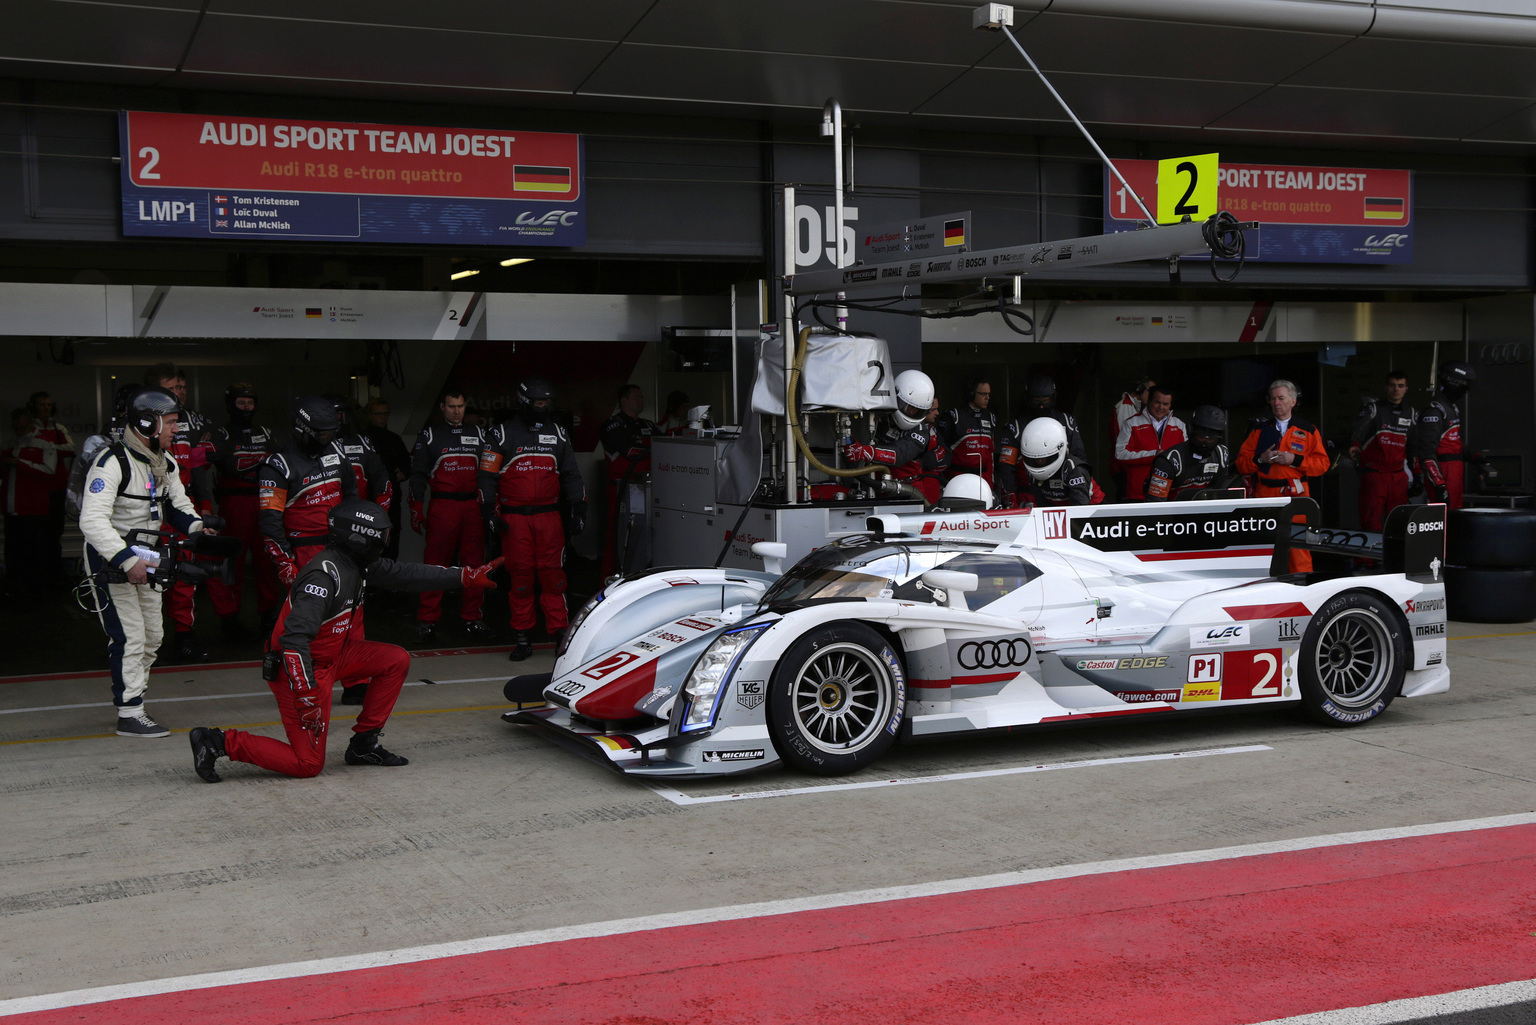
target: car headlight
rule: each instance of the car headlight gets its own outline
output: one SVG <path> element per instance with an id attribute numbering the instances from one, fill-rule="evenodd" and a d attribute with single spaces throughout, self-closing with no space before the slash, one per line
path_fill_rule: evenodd
<path id="1" fill-rule="evenodd" d="M 556 658 L 562 657 L 570 646 L 572 639 L 578 631 L 589 614 L 603 601 L 605 596 L 604 592 L 601 588 L 597 593 L 582 606 L 569 620 L 566 628 L 557 647 Z"/>
<path id="2" fill-rule="evenodd" d="M 695 662 L 683 686 L 683 692 L 688 702 L 681 725 L 681 732 L 689 732 L 711 727 L 714 723 L 720 697 L 733 670 L 748 647 L 771 624 L 762 623 L 726 632 L 715 639 Z"/>

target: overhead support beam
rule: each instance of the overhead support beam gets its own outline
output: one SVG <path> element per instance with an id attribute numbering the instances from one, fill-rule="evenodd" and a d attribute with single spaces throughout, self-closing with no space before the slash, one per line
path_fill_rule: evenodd
<path id="1" fill-rule="evenodd" d="M 784 279 L 786 293 L 797 297 L 845 291 L 897 290 L 934 283 L 976 281 L 985 278 L 1019 276 L 1141 261 L 1170 261 L 1183 256 L 1214 253 L 1212 242 L 1218 233 L 1257 228 L 1257 222 L 1218 221 L 1219 215 L 1204 222 L 1188 222 L 1138 230 L 955 254 L 935 255 L 920 259 L 787 274 Z"/>

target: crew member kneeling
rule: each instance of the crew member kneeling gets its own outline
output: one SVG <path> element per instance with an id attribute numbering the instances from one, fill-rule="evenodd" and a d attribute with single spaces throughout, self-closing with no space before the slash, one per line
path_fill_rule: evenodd
<path id="1" fill-rule="evenodd" d="M 1104 494 L 1085 466 L 1068 453 L 1069 442 L 1067 429 L 1056 419 L 1041 417 L 1031 421 L 1024 427 L 1019 445 L 1020 461 L 1025 472 L 1017 477 L 1017 497 L 1038 506 L 1073 506 L 1102 504 L 1104 500 Z"/>
<path id="2" fill-rule="evenodd" d="M 344 760 L 350 765 L 403 766 L 408 760 L 383 749 L 378 740 L 399 695 L 409 667 L 409 654 L 399 646 L 366 640 L 363 635 L 364 584 L 409 591 L 495 587 L 488 577 L 502 563 L 499 558 L 483 566 L 463 569 L 399 563 L 382 557 L 392 527 L 387 512 L 374 502 L 350 498 L 330 509 L 327 545 L 300 569 L 273 631 L 263 673 L 277 701 L 288 743 L 239 730 L 198 727 L 189 732 L 195 772 L 207 782 L 219 782 L 215 761 L 224 756 L 294 777 L 315 777 L 323 768 L 334 686 L 368 685 Z"/>

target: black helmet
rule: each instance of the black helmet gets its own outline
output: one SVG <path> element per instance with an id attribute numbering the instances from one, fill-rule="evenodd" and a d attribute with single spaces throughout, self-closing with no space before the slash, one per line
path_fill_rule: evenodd
<path id="1" fill-rule="evenodd" d="M 360 567 L 367 567 L 381 555 L 388 543 L 391 524 L 388 514 L 376 503 L 360 499 L 347 499 L 331 508 L 328 519 L 328 540 L 330 545 L 352 556 Z"/>
<path id="2" fill-rule="evenodd" d="M 1043 374 L 1034 374 L 1029 377 L 1027 383 L 1027 397 L 1031 399 L 1048 397 L 1053 398 L 1057 395 L 1057 387 L 1054 381 L 1050 376 Z"/>
<path id="3" fill-rule="evenodd" d="M 130 382 L 119 386 L 114 395 L 113 414 L 113 419 L 120 424 L 124 422 L 128 409 L 129 403 L 132 397 L 142 386 Z"/>
<path id="4" fill-rule="evenodd" d="M 163 416 L 181 413 L 180 403 L 172 393 L 160 387 L 140 387 L 128 399 L 125 414 L 125 426 L 130 427 L 139 435 L 149 441 L 151 449 L 158 446 L 157 438 Z"/>
<path id="5" fill-rule="evenodd" d="M 255 387 L 246 382 L 234 382 L 227 386 L 225 394 L 225 401 L 226 409 L 231 419 L 240 423 L 247 423 L 253 418 L 254 408 L 249 411 L 239 409 L 236 404 L 239 398 L 250 398 L 254 404 L 258 397 Z"/>
<path id="6" fill-rule="evenodd" d="M 518 387 L 519 412 L 525 422 L 531 427 L 543 422 L 549 416 L 549 407 L 553 393 L 551 385 L 545 378 L 534 376 L 520 380 Z M 543 409 L 537 408 L 534 404 L 540 401 L 546 402 Z"/>
<path id="7" fill-rule="evenodd" d="M 1203 405 L 1196 408 L 1191 418 L 1190 442 L 1192 451 L 1198 455 L 1203 455 L 1224 438 L 1227 421 L 1226 414 L 1220 408 L 1210 405 Z"/>
<path id="8" fill-rule="evenodd" d="M 1476 381 L 1476 373 L 1474 367 L 1469 363 L 1462 361 L 1450 361 L 1440 367 L 1438 378 L 1439 385 L 1444 391 L 1457 393 L 1464 392 Z"/>
<path id="9" fill-rule="evenodd" d="M 311 454 L 316 454 L 327 444 L 336 438 L 340 430 L 340 421 L 331 403 L 317 396 L 304 396 L 295 400 L 293 406 L 293 429 L 296 440 Z"/>

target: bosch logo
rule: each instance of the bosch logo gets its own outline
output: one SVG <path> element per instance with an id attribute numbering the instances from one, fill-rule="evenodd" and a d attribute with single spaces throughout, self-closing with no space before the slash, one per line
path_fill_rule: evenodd
<path id="1" fill-rule="evenodd" d="M 992 641 L 968 642 L 959 647 L 957 662 L 963 668 L 969 670 L 1027 666 L 1032 658 L 1032 645 L 1026 637 Z"/>

